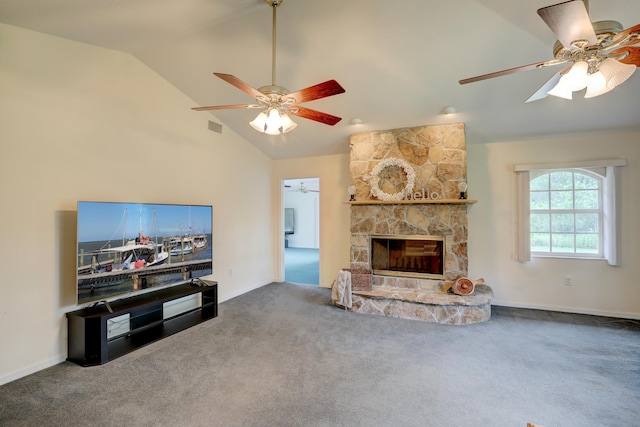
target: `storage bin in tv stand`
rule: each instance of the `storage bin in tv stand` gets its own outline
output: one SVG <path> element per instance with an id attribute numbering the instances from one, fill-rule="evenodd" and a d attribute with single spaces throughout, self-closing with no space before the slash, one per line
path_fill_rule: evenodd
<path id="1" fill-rule="evenodd" d="M 67 313 L 68 327 L 68 360 L 82 366 L 90 366 L 99 365 L 124 355 L 141 347 L 208 320 L 217 317 L 217 282 L 209 282 L 210 286 L 197 286 L 187 283 L 111 302 L 108 307 L 102 304 Z M 201 303 L 199 307 L 191 309 L 171 317 L 164 318 L 164 303 L 201 293 Z M 108 320 L 129 315 L 129 327 L 127 332 L 113 337 L 108 337 Z"/>

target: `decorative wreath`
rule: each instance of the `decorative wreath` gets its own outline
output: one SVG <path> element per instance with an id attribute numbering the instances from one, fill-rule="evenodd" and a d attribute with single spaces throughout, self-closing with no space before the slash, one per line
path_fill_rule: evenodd
<path id="1" fill-rule="evenodd" d="M 415 172 L 408 162 L 402 159 L 394 158 L 389 158 L 384 160 L 383 160 L 375 166 L 371 173 L 372 176 L 370 180 L 371 194 L 380 200 L 389 201 L 401 200 L 408 194 L 412 192 L 416 177 Z M 399 192 L 392 194 L 387 193 L 381 190 L 379 184 L 379 175 L 385 168 L 395 166 L 402 167 L 407 177 L 407 182 L 405 187 Z"/>

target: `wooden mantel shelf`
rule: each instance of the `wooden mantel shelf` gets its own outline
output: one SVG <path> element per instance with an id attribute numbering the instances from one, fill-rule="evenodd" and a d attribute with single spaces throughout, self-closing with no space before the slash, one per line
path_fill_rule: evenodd
<path id="1" fill-rule="evenodd" d="M 391 201 L 373 200 L 351 201 L 346 201 L 345 204 L 356 205 L 382 205 L 405 204 L 473 204 L 477 203 L 477 200 L 469 199 L 420 199 L 416 200 L 397 200 Z"/>

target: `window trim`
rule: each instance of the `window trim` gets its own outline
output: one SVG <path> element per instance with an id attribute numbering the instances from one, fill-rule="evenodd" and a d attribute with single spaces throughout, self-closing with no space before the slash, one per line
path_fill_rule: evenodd
<path id="1" fill-rule="evenodd" d="M 529 214 L 536 213 L 561 214 L 598 213 L 598 249 L 597 253 L 566 252 L 540 251 L 531 250 L 531 255 L 536 257 L 557 258 L 594 259 L 605 259 L 604 252 L 604 245 L 605 225 L 604 198 L 606 175 L 593 170 L 593 168 L 561 168 L 557 169 L 536 169 L 534 173 L 529 174 L 530 181 L 544 175 L 548 175 L 555 172 L 564 172 L 579 173 L 593 178 L 599 181 L 598 190 L 598 209 L 576 209 L 574 203 L 574 208 L 569 210 L 554 209 L 552 208 L 540 210 L 529 208 Z M 575 195 L 576 188 L 572 185 L 571 192 Z M 580 234 L 575 231 L 571 233 L 575 237 Z M 555 232 L 549 231 L 550 238 Z M 529 189 L 529 195 L 531 195 L 531 189 Z M 552 191 L 550 187 L 547 191 Z"/>
<path id="2" fill-rule="evenodd" d="M 538 164 L 531 164 L 515 165 L 514 168 L 515 172 L 539 170 L 542 169 L 585 169 L 611 167 L 627 166 L 627 159 L 609 159 L 607 160 L 603 160 L 571 162 L 556 163 Z"/>
<path id="3" fill-rule="evenodd" d="M 617 206 L 616 193 L 619 186 L 617 168 L 627 165 L 627 159 L 606 159 L 593 161 L 514 165 L 514 171 L 516 175 L 516 252 L 516 260 L 522 263 L 531 261 L 530 234 L 530 207 L 529 203 L 530 191 L 530 171 L 545 169 L 590 169 L 605 168 L 606 174 L 604 179 L 603 198 L 603 247 L 604 257 L 609 265 L 618 266 L 617 225 L 619 221 Z M 579 258 L 571 255 L 571 259 L 594 259 L 592 258 Z M 553 258 L 565 258 L 557 256 Z"/>

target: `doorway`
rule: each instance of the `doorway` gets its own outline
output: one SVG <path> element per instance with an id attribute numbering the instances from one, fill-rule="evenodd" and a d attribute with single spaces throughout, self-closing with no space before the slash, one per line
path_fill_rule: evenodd
<path id="1" fill-rule="evenodd" d="M 285 282 L 313 285 L 319 285 L 320 214 L 319 207 L 320 182 L 319 177 L 313 178 L 300 178 L 284 180 L 283 199 L 284 210 L 283 215 L 285 227 L 284 244 L 284 262 Z"/>

